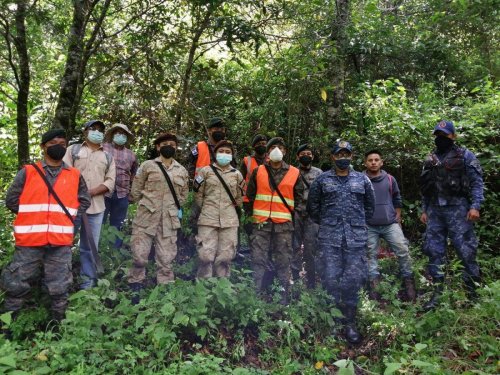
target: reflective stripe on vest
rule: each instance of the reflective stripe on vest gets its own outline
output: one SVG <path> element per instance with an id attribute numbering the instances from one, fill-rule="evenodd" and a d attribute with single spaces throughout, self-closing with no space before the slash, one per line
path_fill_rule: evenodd
<path id="1" fill-rule="evenodd" d="M 49 245 L 60 246 L 72 245 L 74 226 L 50 193 L 44 181 L 32 165 L 25 166 L 26 178 L 23 190 L 19 198 L 19 210 L 14 223 L 14 230 L 16 245 L 33 247 Z M 75 216 L 79 207 L 78 192 L 80 173 L 76 168 L 62 168 L 53 186 L 54 190 L 70 213 Z M 38 163 L 39 168 L 44 171 L 42 164 Z"/>
<path id="2" fill-rule="evenodd" d="M 269 182 L 269 177 L 265 166 L 259 166 L 256 177 L 257 187 L 257 192 L 253 206 L 253 216 L 254 222 L 264 222 L 270 220 L 275 223 L 282 223 L 292 221 L 292 215 L 277 193 L 272 191 Z M 278 187 L 285 200 L 292 210 L 294 209 L 294 188 L 300 173 L 297 168 L 290 166 L 288 171 L 283 178 Z"/>
<path id="3" fill-rule="evenodd" d="M 195 176 L 196 176 L 200 169 L 211 164 L 210 152 L 208 143 L 205 141 L 201 141 L 197 143 L 197 148 L 198 156 L 197 158 L 195 172 Z"/>
<path id="4" fill-rule="evenodd" d="M 246 182 L 243 193 L 243 202 L 249 202 L 249 200 L 246 195 L 246 188 L 247 188 L 250 177 L 254 169 L 258 167 L 258 164 L 255 158 L 251 156 L 246 156 L 244 159 L 244 164 L 245 162 L 247 172 L 246 173 L 245 182 Z"/>

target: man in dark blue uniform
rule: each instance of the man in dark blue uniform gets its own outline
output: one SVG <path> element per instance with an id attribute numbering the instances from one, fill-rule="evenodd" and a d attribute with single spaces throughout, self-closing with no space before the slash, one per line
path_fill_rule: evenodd
<path id="1" fill-rule="evenodd" d="M 451 121 L 441 121 L 435 127 L 434 132 L 436 149 L 425 158 L 421 179 L 421 190 L 423 198 L 421 221 L 427 225 L 424 246 L 424 251 L 429 257 L 429 272 L 435 285 L 432 297 L 424 306 L 424 310 L 431 310 L 437 306 L 442 293 L 444 276 L 443 269 L 446 257 L 447 236 L 449 237 L 464 267 L 463 275 L 469 298 L 475 298 L 475 284 L 480 280 L 480 271 L 476 259 L 476 251 L 478 242 L 473 229 L 473 223 L 479 219 L 480 215 L 479 210 L 484 199 L 483 190 L 482 170 L 479 161 L 472 152 L 455 144 L 456 135 L 454 126 Z"/>
<path id="2" fill-rule="evenodd" d="M 356 327 L 356 316 L 359 291 L 365 283 L 367 274 L 366 257 L 367 227 L 366 220 L 372 217 L 375 205 L 375 198 L 373 188 L 368 176 L 349 169 L 352 158 L 352 147 L 347 141 L 338 141 L 332 150 L 334 166 L 331 170 L 323 173 L 312 183 L 309 193 L 307 204 L 307 210 L 312 220 L 320 225 L 318 238 L 319 246 L 319 264 L 322 264 L 321 276 L 323 286 L 332 297 L 345 318 L 345 336 L 349 343 L 356 344 L 361 341 L 361 336 Z"/>

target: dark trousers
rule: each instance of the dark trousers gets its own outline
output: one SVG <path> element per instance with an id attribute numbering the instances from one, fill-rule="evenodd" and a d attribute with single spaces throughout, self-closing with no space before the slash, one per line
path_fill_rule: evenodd
<path id="1" fill-rule="evenodd" d="M 128 196 L 122 198 L 118 198 L 116 190 L 111 197 L 105 197 L 105 204 L 106 208 L 104 212 L 103 223 L 107 221 L 109 215 L 109 221 L 110 225 L 114 227 L 119 231 L 121 231 L 124 222 L 127 215 L 128 205 L 129 205 Z M 121 248 L 123 241 L 121 237 L 115 236 L 114 245 L 115 248 Z"/>
<path id="2" fill-rule="evenodd" d="M 1 274 L 0 285 L 6 293 L 4 305 L 6 311 L 19 311 L 30 296 L 31 284 L 42 276 L 43 269 L 43 275 L 44 283 L 51 298 L 51 307 L 52 311 L 63 314 L 66 309 L 68 302 L 68 292 L 73 280 L 71 269 L 71 263 L 72 255 L 70 246 L 64 246 L 52 247 L 48 246 L 32 247 L 16 246 L 13 258 L 10 264 L 4 268 Z"/>

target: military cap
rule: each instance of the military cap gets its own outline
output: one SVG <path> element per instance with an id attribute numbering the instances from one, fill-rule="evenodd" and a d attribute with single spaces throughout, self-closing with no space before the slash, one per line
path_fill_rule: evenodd
<path id="1" fill-rule="evenodd" d="M 283 138 L 279 137 L 272 137 L 268 142 L 266 146 L 266 151 L 270 151 L 268 150 L 274 145 L 280 145 L 285 146 L 285 143 Z"/>
<path id="2" fill-rule="evenodd" d="M 226 125 L 223 119 L 219 117 L 215 117 L 210 120 L 208 125 L 208 129 L 215 127 L 226 127 Z"/>
<path id="3" fill-rule="evenodd" d="M 214 147 L 214 153 L 216 153 L 218 149 L 222 147 L 226 147 L 231 149 L 233 154 L 234 154 L 234 147 L 232 142 L 228 140 L 220 140 Z"/>
<path id="4" fill-rule="evenodd" d="M 252 143 L 252 147 L 254 146 L 259 142 L 263 141 L 267 142 L 268 141 L 267 136 L 260 134 L 258 134 L 253 138 Z"/>
<path id="5" fill-rule="evenodd" d="M 66 133 L 64 129 L 60 128 L 54 128 L 56 129 L 51 129 L 43 134 L 41 138 L 41 144 L 44 144 L 49 141 L 55 138 L 66 138 Z"/>
<path id="6" fill-rule="evenodd" d="M 332 154 L 336 154 L 341 151 L 344 150 L 346 150 L 352 153 L 352 147 L 350 143 L 346 141 L 342 140 L 339 140 L 334 146 L 332 149 Z"/>
<path id="7" fill-rule="evenodd" d="M 449 121 L 447 121 L 441 120 L 435 127 L 433 133 L 434 135 L 437 131 L 441 131 L 445 133 L 446 134 L 455 134 L 455 128 L 453 122 Z"/>
<path id="8" fill-rule="evenodd" d="M 176 144 L 178 144 L 178 139 L 176 135 L 172 133 L 162 133 L 158 135 L 153 144 L 156 145 L 160 144 L 160 143 L 168 140 L 172 140 L 175 141 Z"/>
<path id="9" fill-rule="evenodd" d="M 305 150 L 308 150 L 313 151 L 313 149 L 311 145 L 309 144 L 303 144 L 299 146 L 297 150 L 297 155 L 301 152 Z"/>

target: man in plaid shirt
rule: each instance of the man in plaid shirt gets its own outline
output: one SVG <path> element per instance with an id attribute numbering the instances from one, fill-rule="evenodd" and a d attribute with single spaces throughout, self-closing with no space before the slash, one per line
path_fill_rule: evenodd
<path id="1" fill-rule="evenodd" d="M 138 166 L 137 158 L 134 152 L 127 147 L 133 139 L 133 135 L 125 124 L 114 124 L 108 131 L 106 135 L 106 142 L 103 146 L 104 150 L 112 156 L 116 165 L 116 184 L 114 192 L 106 194 L 105 199 L 106 208 L 103 220 L 105 222 L 109 216 L 110 225 L 121 231 L 124 221 L 126 217 L 129 203 L 129 195 L 132 181 L 136 173 Z M 120 248 L 123 241 L 119 236 L 116 236 L 114 243 L 115 248 Z"/>

